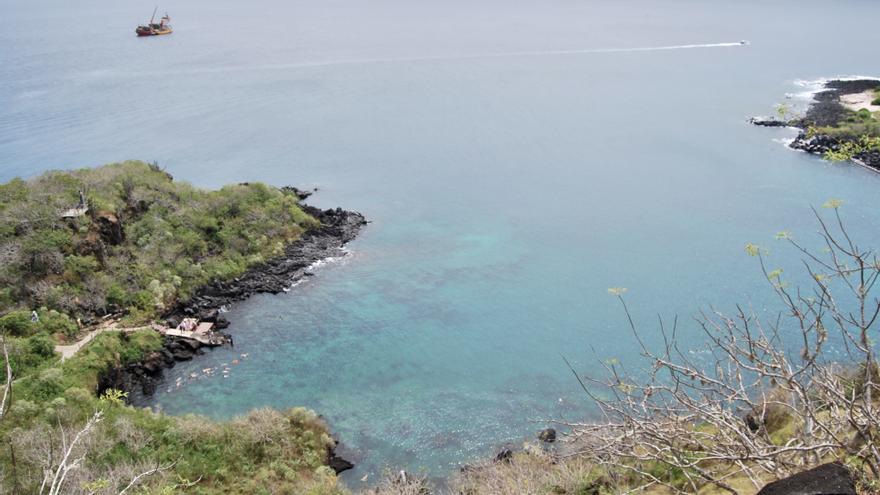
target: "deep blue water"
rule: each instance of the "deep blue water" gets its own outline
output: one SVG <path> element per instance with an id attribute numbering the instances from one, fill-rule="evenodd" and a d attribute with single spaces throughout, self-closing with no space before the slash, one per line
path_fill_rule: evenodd
<path id="1" fill-rule="evenodd" d="M 774 306 L 754 260 L 743 254 L 746 241 L 771 245 L 771 263 L 797 271 L 791 253 L 772 241 L 774 232 L 787 229 L 807 237 L 815 228 L 809 208 L 832 197 L 845 199 L 844 215 L 866 244 L 878 241 L 880 176 L 854 166 L 830 164 L 787 149 L 778 142 L 792 131 L 751 128 L 747 116 L 768 113 L 786 94 L 806 91 L 795 82 L 842 75 L 877 75 L 876 28 L 880 5 L 872 1 L 462 1 L 169 1 L 175 32 L 172 36 L 137 40 L 132 31 L 154 4 L 45 0 L 1 0 L 4 20 L 0 38 L 0 180 L 130 158 L 158 161 L 177 177 L 208 188 L 245 180 L 321 188 L 313 203 L 362 210 L 372 221 L 345 260 L 316 268 L 317 276 L 284 295 L 252 298 L 229 312 L 236 345 L 175 368 L 153 405 L 173 415 L 192 411 L 223 419 L 259 406 L 308 406 L 324 414 L 359 464 L 345 479 L 353 485 L 369 473 L 368 484 L 386 465 L 439 475 L 506 442 L 533 436 L 547 418 L 581 419 L 593 411 L 559 357 L 564 353 L 581 371 L 597 371 L 594 356 L 633 362 L 637 350 L 619 306 L 605 289 L 627 286 L 627 298 L 649 342 L 656 342 L 656 314 L 681 316 L 684 335 L 696 346 L 701 342 L 689 317 L 710 303 L 728 309 L 737 300 L 763 311 Z M 734 42 L 749 39 L 748 46 L 653 51 L 552 54 L 531 53 Z"/>

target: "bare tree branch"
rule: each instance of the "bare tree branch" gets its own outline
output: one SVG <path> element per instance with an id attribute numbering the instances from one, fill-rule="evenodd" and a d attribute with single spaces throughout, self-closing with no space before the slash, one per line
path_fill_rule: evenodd
<path id="1" fill-rule="evenodd" d="M 573 455 L 586 456 L 598 464 L 633 473 L 647 485 L 662 485 L 676 492 L 694 492 L 708 483 L 730 493 L 738 493 L 727 480 L 736 477 L 746 477 L 757 490 L 769 479 L 786 476 L 794 471 L 827 458 L 853 458 L 876 476 L 880 473 L 880 408 L 878 404 L 880 375 L 870 334 L 880 314 L 880 299 L 870 294 L 880 276 L 880 263 L 872 252 L 859 249 L 836 210 L 833 228 L 816 212 L 824 254 L 816 254 L 789 236 L 783 237 L 804 256 L 803 264 L 812 284 L 805 289 L 789 287 L 781 278 L 781 270 L 768 271 L 761 249 L 751 250 L 783 309 L 767 320 L 740 306 L 730 315 L 714 310 L 700 312 L 695 321 L 707 339 L 704 349 L 682 349 L 676 336 L 677 320 L 670 332 L 660 320 L 660 344 L 643 338 L 619 289 L 612 292 L 619 298 L 642 357 L 650 363 L 648 370 L 632 375 L 619 362 L 601 362 L 605 378 L 580 376 L 569 361 L 562 357 L 589 398 L 599 407 L 604 422 L 570 424 L 573 436 L 590 446 Z M 852 362 L 842 364 L 828 357 L 829 341 L 842 346 Z"/>
<path id="2" fill-rule="evenodd" d="M 2 344 L 2 348 L 6 373 L 6 380 L 2 396 L 2 400 L 0 400 L 0 419 L 4 418 L 7 408 L 7 406 L 11 404 L 11 397 L 13 381 L 13 375 L 6 342 L 4 336 L 0 335 L 0 344 Z M 7 404 L 7 400 L 9 400 L 9 404 Z"/>

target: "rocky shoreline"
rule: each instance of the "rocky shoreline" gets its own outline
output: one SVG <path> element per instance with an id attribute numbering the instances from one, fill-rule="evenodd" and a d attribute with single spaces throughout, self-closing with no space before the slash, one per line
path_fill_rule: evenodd
<path id="1" fill-rule="evenodd" d="M 321 222 L 321 226 L 307 231 L 298 239 L 287 246 L 283 255 L 255 266 L 239 277 L 226 281 L 215 281 L 202 288 L 190 300 L 180 303 L 162 317 L 170 328 L 174 328 L 184 317 L 196 317 L 203 321 L 212 322 L 219 331 L 230 326 L 221 313 L 232 304 L 261 293 L 277 294 L 288 290 L 296 282 L 312 275 L 308 270 L 315 262 L 345 255 L 344 246 L 356 237 L 367 222 L 363 214 L 338 208 L 323 210 L 307 205 L 300 205 L 306 212 Z M 177 362 L 190 360 L 205 352 L 205 348 L 233 344 L 232 335 L 217 332 L 220 338 L 209 345 L 190 339 L 165 335 L 162 349 L 151 353 L 139 362 L 107 370 L 99 376 L 98 393 L 114 388 L 128 393 L 128 402 L 135 405 L 144 405 L 147 399 L 154 394 L 164 377 L 164 370 L 173 368 Z M 339 458 L 332 449 L 328 454 L 328 463 L 337 473 L 352 468 L 351 463 Z M 287 188 L 302 199 L 311 194 L 292 188 Z"/>
<path id="2" fill-rule="evenodd" d="M 232 304 L 260 293 L 277 294 L 288 290 L 291 285 L 312 274 L 307 269 L 316 262 L 345 255 L 344 246 L 356 237 L 367 222 L 362 214 L 337 208 L 324 210 L 302 204 L 303 209 L 321 222 L 321 226 L 307 231 L 300 238 L 286 246 L 284 255 L 255 266 L 239 277 L 226 281 L 216 281 L 202 288 L 189 300 L 181 303 L 163 316 L 168 327 L 173 328 L 185 317 L 195 317 L 203 321 L 214 323 L 217 330 L 228 328 L 229 324 L 222 315 L 223 310 Z M 128 392 L 130 401 L 135 404 L 141 403 L 155 392 L 157 384 L 162 380 L 163 370 L 174 366 L 176 362 L 189 360 L 204 352 L 204 348 L 233 343 L 232 335 L 220 334 L 221 338 L 211 345 L 181 337 L 165 336 L 163 348 L 147 356 L 140 362 L 108 371 L 102 376 L 99 385 L 99 392 L 108 388 L 114 388 Z"/>
<path id="3" fill-rule="evenodd" d="M 807 132 L 811 128 L 836 125 L 845 119 L 849 112 L 840 99 L 844 96 L 861 93 L 879 87 L 880 80 L 870 79 L 859 79 L 855 80 L 832 80 L 825 83 L 824 88 L 813 96 L 813 100 L 803 117 L 790 120 L 781 120 L 770 118 L 753 118 L 749 121 L 755 125 L 767 127 L 791 127 L 799 129 L 799 134 L 788 146 L 793 149 L 801 150 L 811 154 L 822 156 L 829 152 L 837 151 L 843 143 L 841 139 L 825 134 Z M 871 169 L 880 172 L 880 150 L 860 152 L 853 157 L 854 162 Z"/>

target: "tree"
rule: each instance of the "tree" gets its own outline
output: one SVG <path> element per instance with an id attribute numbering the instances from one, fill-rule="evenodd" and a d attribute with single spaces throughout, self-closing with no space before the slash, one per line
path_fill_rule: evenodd
<path id="1" fill-rule="evenodd" d="M 747 246 L 782 306 L 777 315 L 767 320 L 739 305 L 732 315 L 713 310 L 700 312 L 696 322 L 708 340 L 701 357 L 683 346 L 677 335 L 677 319 L 670 326 L 661 320 L 659 329 L 663 342 L 659 349 L 648 345 L 633 320 L 621 290 L 615 291 L 648 366 L 647 373 L 629 373 L 618 361 L 604 361 L 605 377 L 583 377 L 569 365 L 586 394 L 598 405 L 604 419 L 600 422 L 571 424 L 574 436 L 584 439 L 589 448 L 580 454 L 599 464 L 636 474 L 646 485 L 663 485 L 677 493 L 692 493 L 708 483 L 731 493 L 739 493 L 729 480 L 738 477 L 748 479 L 756 490 L 769 478 L 784 477 L 811 464 L 835 457 L 880 477 L 880 410 L 878 404 L 880 376 L 871 336 L 880 311 L 880 301 L 874 292 L 880 273 L 880 260 L 869 250 L 862 250 L 851 238 L 839 214 L 840 200 L 831 200 L 825 206 L 833 210 L 833 222 L 829 224 L 815 211 L 824 252 L 814 253 L 787 232 L 777 236 L 800 254 L 812 285 L 793 289 L 783 278 L 782 271 L 767 269 L 764 251 L 753 244 Z M 848 360 L 842 363 L 826 353 L 832 341 Z M 800 342 L 799 349 L 791 349 L 791 342 Z"/>
<path id="2" fill-rule="evenodd" d="M 781 103 L 776 106 L 776 111 L 778 116 L 781 121 L 787 121 L 787 117 L 791 114 L 791 110 L 788 104 L 784 103 Z"/>

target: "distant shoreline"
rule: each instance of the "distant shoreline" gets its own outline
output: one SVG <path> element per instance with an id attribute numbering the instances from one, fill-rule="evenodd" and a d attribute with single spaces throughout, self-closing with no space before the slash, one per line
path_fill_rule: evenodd
<path id="1" fill-rule="evenodd" d="M 880 127 L 880 105 L 874 105 L 875 98 L 880 99 L 880 79 L 860 78 L 851 80 L 843 79 L 836 79 L 825 82 L 821 90 L 814 93 L 810 104 L 804 116 L 791 119 L 781 119 L 756 117 L 749 120 L 755 125 L 769 127 L 791 127 L 799 130 L 798 136 L 787 145 L 791 148 L 838 161 L 850 161 L 880 174 L 880 149 L 860 146 L 859 144 L 863 137 L 872 137 Z"/>

